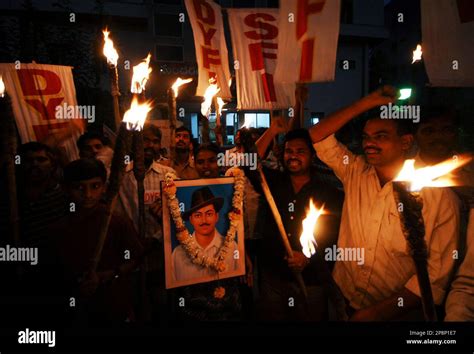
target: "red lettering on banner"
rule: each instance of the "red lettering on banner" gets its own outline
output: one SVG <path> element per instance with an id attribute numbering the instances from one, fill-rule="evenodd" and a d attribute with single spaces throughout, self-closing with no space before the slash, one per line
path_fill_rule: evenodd
<path id="1" fill-rule="evenodd" d="M 322 11 L 325 4 L 325 0 L 318 0 L 314 1 L 306 0 L 298 0 L 297 7 L 297 17 L 296 21 L 297 39 L 299 40 L 307 31 L 309 16 L 312 14 L 316 14 Z"/>
<path id="2" fill-rule="evenodd" d="M 265 72 L 265 62 L 264 58 L 277 60 L 277 52 L 266 51 L 263 49 L 271 49 L 276 51 L 278 48 L 278 44 L 273 42 L 255 42 L 248 45 L 251 66 L 253 71 L 264 70 L 261 74 L 264 96 L 266 102 L 276 102 L 276 96 L 273 75 Z M 276 21 L 275 17 L 269 14 L 263 13 L 250 14 L 244 18 L 244 23 L 249 27 L 260 30 L 245 31 L 244 34 L 247 38 L 255 40 L 267 40 L 276 39 L 278 35 L 278 27 L 270 23 L 264 21 Z"/>
<path id="3" fill-rule="evenodd" d="M 19 69 L 17 72 L 22 92 L 24 96 L 39 96 L 42 98 L 24 98 L 25 102 L 35 109 L 40 115 L 42 120 L 47 122 L 47 124 L 33 124 L 32 127 L 35 134 L 36 140 L 41 141 L 47 137 L 53 129 L 56 130 L 69 128 L 69 122 L 52 123 L 51 121 L 55 120 L 56 107 L 62 103 L 65 97 L 55 97 L 47 99 L 45 96 L 52 95 L 56 95 L 61 92 L 62 86 L 60 77 L 53 71 L 38 69 Z M 44 88 L 38 87 L 38 83 L 42 81 L 37 77 L 41 77 L 46 85 Z M 46 105 L 43 103 L 47 101 Z"/>
<path id="4" fill-rule="evenodd" d="M 312 72 L 314 52 L 314 44 L 315 38 L 311 38 L 306 40 L 302 43 L 302 49 L 300 69 L 300 81 L 312 81 Z"/>
<path id="5" fill-rule="evenodd" d="M 214 11 L 211 5 L 204 0 L 193 0 L 193 4 L 196 15 L 198 19 L 205 23 L 209 25 L 214 25 L 216 20 L 215 17 Z M 203 9 L 205 10 L 205 14 L 204 15 Z"/>
<path id="6" fill-rule="evenodd" d="M 277 38 L 278 34 L 278 28 L 275 26 L 269 23 L 261 21 L 258 21 L 258 19 L 262 19 L 268 21 L 276 21 L 275 17 L 269 14 L 263 13 L 257 13 L 249 15 L 244 18 L 244 23 L 248 26 L 252 28 L 260 29 L 260 32 L 256 31 L 248 31 L 243 33 L 249 38 L 256 40 L 268 40 Z"/>
<path id="7" fill-rule="evenodd" d="M 47 104 L 46 106 L 44 105 L 42 100 L 38 99 L 25 99 L 25 102 L 32 106 L 35 110 L 39 112 L 43 120 L 55 120 L 55 112 L 56 106 L 60 105 L 61 103 L 64 99 L 64 97 L 60 97 L 58 98 L 53 98 L 49 99 Z"/>
<path id="8" fill-rule="evenodd" d="M 221 62 L 218 49 L 213 49 L 202 46 L 201 47 L 203 58 L 203 65 L 206 69 L 210 69 L 210 64 L 216 65 L 220 65 L 222 63 Z M 217 58 L 210 57 L 213 56 Z"/>
<path id="9" fill-rule="evenodd" d="M 51 95 L 58 94 L 61 89 L 61 81 L 58 75 L 51 71 L 44 70 L 38 69 L 20 69 L 17 71 L 20 84 L 24 96 L 37 95 Z M 43 78 L 46 84 L 46 87 L 41 89 L 36 84 L 40 81 L 34 76 L 39 76 Z"/>
<path id="10" fill-rule="evenodd" d="M 273 49 L 277 50 L 279 44 L 268 42 L 258 42 L 249 44 L 249 48 L 252 70 L 260 70 L 265 68 L 264 62 L 264 58 L 277 59 L 277 54 L 275 53 L 267 52 L 263 51 L 263 48 Z"/>
<path id="11" fill-rule="evenodd" d="M 262 73 L 261 75 L 264 91 L 265 101 L 268 102 L 273 102 L 277 101 L 276 98 L 273 75 L 266 73 Z"/>
<path id="12" fill-rule="evenodd" d="M 201 22 L 198 22 L 200 28 L 203 35 L 205 41 L 205 45 L 211 45 L 211 40 L 215 33 L 216 33 L 216 29 L 212 28 L 210 28 L 207 32 L 206 30 Z"/>
<path id="13" fill-rule="evenodd" d="M 35 135 L 37 141 L 41 141 L 45 139 L 49 134 L 51 130 L 57 130 L 64 129 L 68 128 L 69 124 L 70 123 L 66 122 L 64 123 L 53 123 L 38 125 L 32 125 Z"/>

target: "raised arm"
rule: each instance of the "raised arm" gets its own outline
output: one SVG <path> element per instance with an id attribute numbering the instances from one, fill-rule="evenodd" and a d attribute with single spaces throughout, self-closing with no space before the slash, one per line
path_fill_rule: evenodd
<path id="1" fill-rule="evenodd" d="M 331 114 L 320 122 L 309 129 L 309 133 L 314 144 L 335 133 L 352 119 L 365 112 L 375 107 L 387 104 L 396 100 L 396 89 L 391 86 L 384 86 L 350 105 Z"/>
<path id="2" fill-rule="evenodd" d="M 270 126 L 264 133 L 256 142 L 255 144 L 257 148 L 257 153 L 261 159 L 265 159 L 265 153 L 270 144 L 273 140 L 273 138 L 279 134 L 286 133 L 288 130 L 286 122 L 283 117 L 279 117 L 273 119 Z"/>

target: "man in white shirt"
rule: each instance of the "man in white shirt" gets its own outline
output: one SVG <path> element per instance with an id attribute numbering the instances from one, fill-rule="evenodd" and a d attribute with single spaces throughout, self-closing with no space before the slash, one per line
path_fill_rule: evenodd
<path id="1" fill-rule="evenodd" d="M 377 117 L 367 121 L 364 128 L 362 146 L 366 156 L 356 156 L 334 137 L 334 133 L 356 116 L 372 108 L 394 102 L 396 93 L 394 88 L 386 86 L 347 107 L 334 113 L 310 129 L 310 134 L 319 158 L 331 167 L 344 186 L 345 198 L 338 242 L 339 248 L 364 248 L 365 258 L 362 265 L 347 260 L 336 262 L 333 276 L 353 311 L 351 321 L 368 321 L 400 319 L 412 310 L 420 308 L 420 292 L 414 264 L 401 229 L 399 214 L 391 183 L 402 167 L 407 153 L 413 143 L 413 135 L 403 128 L 403 121 L 381 119 Z M 424 203 L 422 213 L 425 226 L 425 238 L 428 250 L 428 268 L 434 301 L 438 306 L 443 301 L 454 262 L 453 256 L 459 231 L 459 212 L 455 196 L 450 190 L 443 188 L 424 188 L 421 193 Z"/>
<path id="2" fill-rule="evenodd" d="M 161 143 L 161 133 L 158 127 L 149 124 L 145 124 L 143 133 L 144 135 L 144 155 L 146 172 L 144 181 L 145 195 L 146 238 L 152 237 L 161 241 L 162 239 L 161 214 L 161 196 L 160 187 L 161 181 L 164 181 L 166 173 L 171 172 L 177 174 L 174 170 L 157 162 L 156 159 L 160 157 Z M 123 212 L 132 220 L 137 231 L 139 220 L 137 186 L 133 171 L 133 162 L 127 166 L 120 192 L 120 197 L 119 210 Z"/>
<path id="3" fill-rule="evenodd" d="M 215 257 L 224 242 L 224 237 L 217 231 L 216 226 L 219 219 L 219 212 L 223 204 L 223 198 L 214 196 L 208 186 L 195 191 L 192 196 L 191 208 L 187 212 L 183 213 L 184 220 L 189 220 L 194 229 L 193 237 L 205 256 L 210 257 Z M 172 259 L 173 275 L 176 281 L 181 281 L 188 280 L 210 276 L 216 276 L 216 271 L 212 269 L 200 266 L 193 263 L 182 246 L 180 245 L 173 250 Z M 225 262 L 227 267 L 225 271 L 230 271 L 237 270 L 237 259 L 234 259 L 234 251 L 239 248 L 234 240 L 232 247 L 226 255 Z"/>

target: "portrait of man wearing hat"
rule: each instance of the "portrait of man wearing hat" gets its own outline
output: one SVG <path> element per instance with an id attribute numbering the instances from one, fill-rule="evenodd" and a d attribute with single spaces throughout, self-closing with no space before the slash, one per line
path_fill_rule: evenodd
<path id="1" fill-rule="evenodd" d="M 208 186 L 197 189 L 193 193 L 191 199 L 191 208 L 183 213 L 183 219 L 190 222 L 194 229 L 192 236 L 205 255 L 209 257 L 214 257 L 222 246 L 224 241 L 224 235 L 223 237 L 215 227 L 219 219 L 219 213 L 224 203 L 224 198 L 215 196 Z M 172 252 L 172 256 L 173 276 L 175 281 L 182 281 L 211 276 L 215 276 L 215 271 L 192 263 L 182 246 L 178 245 Z M 226 256 L 227 271 L 237 270 L 239 260 L 234 258 L 234 251 L 239 249 L 237 244 L 234 240 L 234 245 Z"/>

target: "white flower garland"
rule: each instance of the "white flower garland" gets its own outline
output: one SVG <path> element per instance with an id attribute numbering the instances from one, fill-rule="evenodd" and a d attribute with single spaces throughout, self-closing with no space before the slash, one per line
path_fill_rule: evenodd
<path id="1" fill-rule="evenodd" d="M 174 182 L 176 178 L 175 174 L 170 172 L 165 175 L 165 184 L 164 191 L 168 198 L 168 203 L 177 232 L 177 238 L 188 256 L 193 263 L 202 267 L 211 268 L 218 272 L 224 272 L 226 269 L 225 259 L 234 242 L 236 230 L 238 225 L 238 221 L 242 216 L 242 206 L 245 177 L 243 171 L 235 167 L 230 169 L 226 172 L 226 176 L 232 176 L 235 178 L 233 198 L 232 199 L 232 209 L 228 215 L 230 226 L 227 232 L 222 246 L 214 257 L 209 257 L 203 254 L 195 239 L 191 236 L 184 223 L 181 216 L 181 212 L 179 206 L 179 201 L 176 195 L 177 188 Z"/>

